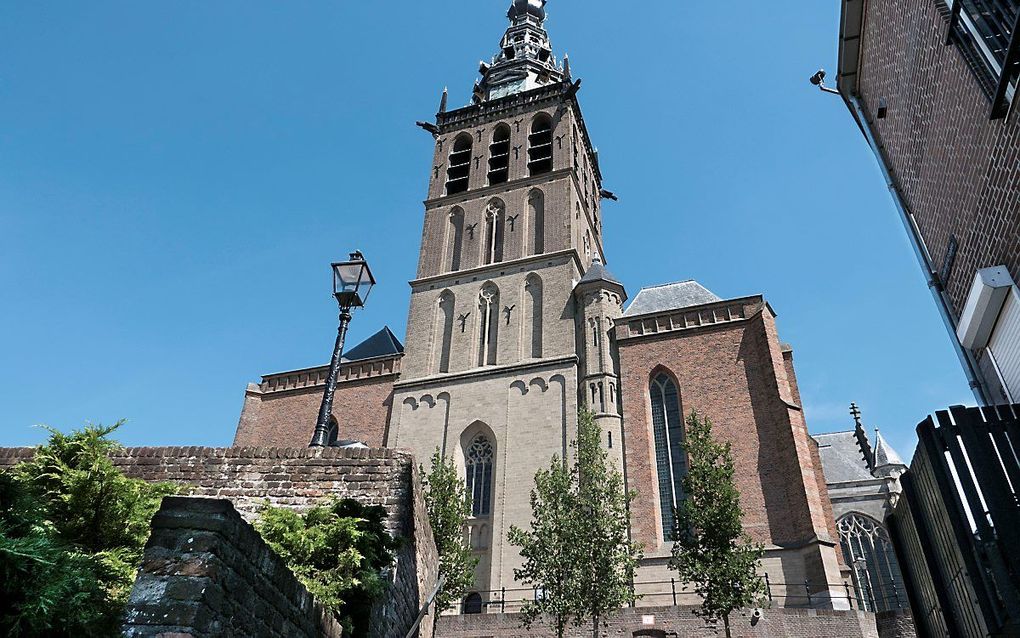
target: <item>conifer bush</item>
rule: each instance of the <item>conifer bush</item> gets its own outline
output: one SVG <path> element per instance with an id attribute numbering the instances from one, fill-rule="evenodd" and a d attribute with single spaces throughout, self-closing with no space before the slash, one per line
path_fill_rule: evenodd
<path id="1" fill-rule="evenodd" d="M 278 554 L 319 603 L 335 614 L 344 625 L 344 636 L 367 637 L 372 604 L 387 591 L 386 570 L 393 565 L 393 552 L 401 545 L 385 531 L 386 511 L 381 507 L 366 507 L 352 499 L 332 499 L 302 514 L 286 508 L 275 507 L 267 503 L 262 506 L 256 527 L 270 547 Z"/>
<path id="2" fill-rule="evenodd" d="M 111 426 L 90 425 L 67 435 L 49 427 L 50 440 L 38 448 L 33 458 L 0 475 L 0 633 L 11 636 L 111 636 L 119 633 L 123 612 L 148 538 L 150 521 L 164 496 L 178 492 L 176 485 L 152 484 L 126 477 L 109 458 L 122 447 L 109 437 L 122 423 Z"/>

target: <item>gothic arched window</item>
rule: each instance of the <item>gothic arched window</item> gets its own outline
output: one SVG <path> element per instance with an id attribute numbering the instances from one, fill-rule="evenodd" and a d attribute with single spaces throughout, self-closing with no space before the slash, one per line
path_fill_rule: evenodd
<path id="1" fill-rule="evenodd" d="M 478 366 L 496 365 L 498 348 L 499 304 L 499 290 L 491 283 L 483 287 L 479 297 L 479 347 Z"/>
<path id="2" fill-rule="evenodd" d="M 455 315 L 455 295 L 449 291 L 444 291 L 439 298 L 439 311 L 437 325 L 438 330 L 437 339 L 440 349 L 438 359 L 438 372 L 447 374 L 450 370 L 450 363 Z"/>
<path id="3" fill-rule="evenodd" d="M 466 596 L 463 604 L 464 614 L 481 614 L 483 606 L 481 595 L 477 593 L 471 593 Z"/>
<path id="4" fill-rule="evenodd" d="M 845 559 L 851 568 L 860 608 L 870 612 L 881 612 L 902 608 L 905 601 L 906 593 L 900 569 L 887 530 L 875 520 L 862 514 L 852 513 L 840 519 L 837 524 L 841 546 Z"/>
<path id="5" fill-rule="evenodd" d="M 465 463 L 466 469 L 466 483 L 467 491 L 471 499 L 472 517 L 488 517 L 491 512 L 491 502 L 494 461 L 494 455 L 491 443 L 486 435 L 478 434 L 472 441 L 466 453 Z"/>
<path id="6" fill-rule="evenodd" d="M 537 255 L 545 253 L 545 205 L 543 192 L 536 190 L 531 192 L 528 203 L 529 222 L 531 245 L 529 246 L 531 254 Z"/>
<path id="7" fill-rule="evenodd" d="M 650 381 L 650 391 L 652 422 L 660 506 L 665 541 L 673 541 L 676 537 L 676 509 L 683 496 L 682 481 L 687 472 L 687 458 L 683 448 L 684 428 L 679 392 L 676 384 L 666 373 L 660 373 Z"/>
<path id="8" fill-rule="evenodd" d="M 473 141 L 471 135 L 465 133 L 457 137 L 451 150 L 448 163 L 446 189 L 447 195 L 461 193 L 468 190 Z"/>
<path id="9" fill-rule="evenodd" d="M 464 215 L 463 210 L 458 207 L 453 209 L 449 215 L 450 227 L 448 230 L 449 236 L 449 271 L 459 271 L 462 264 L 464 225 Z"/>
<path id="10" fill-rule="evenodd" d="M 533 121 L 529 137 L 528 160 L 529 175 L 533 176 L 550 172 L 553 166 L 553 138 L 552 119 L 548 114 L 540 113 Z"/>
<path id="11" fill-rule="evenodd" d="M 511 132 L 510 127 L 505 124 L 500 124 L 495 129 L 489 149 L 488 172 L 488 181 L 489 185 L 504 183 L 508 181 L 509 175 L 510 142 Z"/>
<path id="12" fill-rule="evenodd" d="M 526 293 L 525 298 L 527 306 L 527 316 L 528 323 L 524 323 L 526 331 L 530 329 L 530 334 L 526 334 L 526 343 L 530 342 L 529 358 L 541 358 L 543 354 L 543 287 L 542 280 L 536 275 L 532 274 L 527 278 L 525 288 Z"/>
<path id="13" fill-rule="evenodd" d="M 483 264 L 499 263 L 503 261 L 503 251 L 505 216 L 505 207 L 500 200 L 493 200 L 487 206 L 485 212 L 485 228 Z"/>

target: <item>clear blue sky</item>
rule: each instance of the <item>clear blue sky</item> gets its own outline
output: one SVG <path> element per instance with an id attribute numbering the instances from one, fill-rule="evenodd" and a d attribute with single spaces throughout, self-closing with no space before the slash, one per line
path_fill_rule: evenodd
<path id="1" fill-rule="evenodd" d="M 412 123 L 435 112 L 443 85 L 450 85 L 452 106 L 467 104 L 479 61 L 496 53 L 508 0 L 445 2 L 216 0 L 3 2 L 0 22 L 0 445 L 35 444 L 44 436 L 33 424 L 68 426 L 129 419 L 120 437 L 128 444 L 226 445 L 231 442 L 246 385 L 263 373 L 309 366 L 328 361 L 336 323 L 327 263 L 357 247 L 367 253 L 381 283 L 352 326 L 351 344 L 386 324 L 403 336 L 433 142 Z M 778 313 L 781 336 L 793 344 L 810 429 L 815 432 L 850 428 L 847 405 L 855 400 L 906 457 L 914 449 L 914 425 L 933 409 L 973 400 L 872 157 L 839 98 L 818 93 L 806 80 L 819 66 L 835 67 L 839 2 L 717 3 L 551 0 L 548 25 L 557 55 L 569 52 L 587 123 L 599 150 L 606 186 L 622 197 L 604 208 L 609 266 L 633 294 L 642 286 L 694 277 L 722 297 L 764 292 Z"/>

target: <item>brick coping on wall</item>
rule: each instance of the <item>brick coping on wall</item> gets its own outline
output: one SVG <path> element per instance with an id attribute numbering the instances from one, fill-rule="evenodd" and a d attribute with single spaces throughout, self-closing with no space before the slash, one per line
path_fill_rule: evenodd
<path id="1" fill-rule="evenodd" d="M 412 460 L 412 456 L 408 453 L 388 448 L 290 448 L 268 447 L 226 447 L 170 446 L 168 447 L 125 447 L 113 452 L 112 457 L 151 458 L 241 458 L 264 459 L 313 459 L 334 460 L 377 459 L 381 460 L 402 459 Z M 3 461 L 12 459 L 16 462 L 33 457 L 36 447 L 16 447 L 14 448 L 0 448 L 0 465 L 13 465 Z"/>

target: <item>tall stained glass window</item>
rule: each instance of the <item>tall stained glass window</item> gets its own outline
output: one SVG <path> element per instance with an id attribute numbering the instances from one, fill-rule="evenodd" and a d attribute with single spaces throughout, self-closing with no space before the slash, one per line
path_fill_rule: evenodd
<path id="1" fill-rule="evenodd" d="M 660 507 L 665 541 L 673 541 L 676 537 L 676 507 L 683 498 L 682 481 L 687 472 L 687 458 L 683 447 L 684 427 L 678 388 L 674 381 L 665 374 L 659 374 L 650 382 L 650 393 L 652 413 L 652 423 L 656 460 Z"/>
<path id="2" fill-rule="evenodd" d="M 483 434 L 479 434 L 472 442 L 466 453 L 466 484 L 467 490 L 472 500 L 472 517 L 478 517 L 488 516 L 491 512 L 491 501 L 494 457 L 492 445 L 487 437 Z"/>

